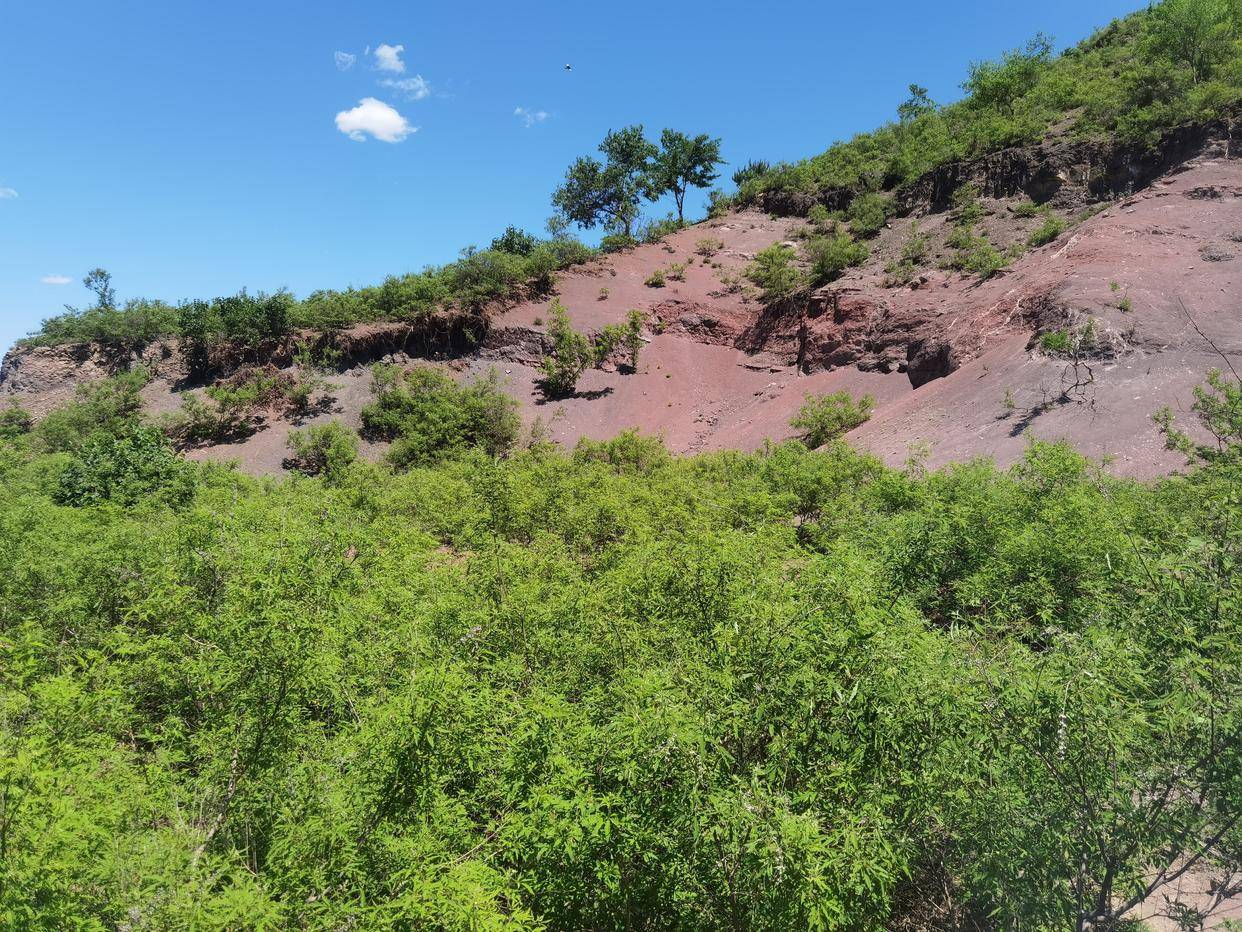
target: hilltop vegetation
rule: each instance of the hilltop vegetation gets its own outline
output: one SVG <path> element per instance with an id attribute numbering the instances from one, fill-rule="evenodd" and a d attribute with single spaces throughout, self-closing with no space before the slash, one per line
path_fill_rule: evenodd
<path id="1" fill-rule="evenodd" d="M 1042 35 L 996 59 L 973 63 L 962 86 L 965 96 L 958 102 L 939 107 L 918 84 L 910 84 L 910 97 L 898 107 L 898 119 L 800 162 L 771 166 L 759 161 L 740 168 L 733 177 L 739 188 L 736 198 L 718 200 L 717 210 L 754 201 L 765 192 L 794 191 L 815 195 L 839 189 L 867 192 L 891 190 L 948 161 L 972 158 L 1006 147 L 1036 143 L 1050 135 L 1097 137 L 1107 135 L 1130 141 L 1153 140 L 1160 130 L 1185 122 L 1209 119 L 1242 101 L 1242 6 L 1235 0 L 1166 0 L 1112 23 L 1084 41 L 1054 56 L 1051 38 Z"/>
<path id="2" fill-rule="evenodd" d="M 356 462 L 339 428 L 308 438 L 299 450 L 326 478 L 265 481 L 176 461 L 131 406 L 133 384 L 102 389 L 36 428 L 11 412 L 0 445 L 0 923 L 9 928 L 206 928 L 685 929 L 1104 928 L 1182 866 L 1225 875 L 1239 867 L 1239 697 L 1242 414 L 1234 381 L 1215 375 L 1198 402 L 1215 442 L 1196 446 L 1165 416 L 1170 441 L 1203 465 L 1151 487 L 1109 478 L 1065 447 L 1038 445 L 1008 474 L 982 461 L 932 473 L 890 470 L 836 442 L 814 454 L 795 441 L 754 453 L 670 458 L 657 441 L 630 434 L 563 454 L 533 438 L 521 445 L 477 431 L 468 403 L 448 422 L 434 380 L 405 384 L 385 372 L 374 423 L 409 439 L 397 473 Z"/>

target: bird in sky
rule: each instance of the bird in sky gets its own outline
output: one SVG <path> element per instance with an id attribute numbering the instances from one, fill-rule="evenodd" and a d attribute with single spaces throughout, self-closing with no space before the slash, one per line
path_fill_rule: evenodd
<path id="1" fill-rule="evenodd" d="M 572 65 L 568 63 L 564 65 L 564 70 L 568 72 L 573 70 L 572 69 Z"/>

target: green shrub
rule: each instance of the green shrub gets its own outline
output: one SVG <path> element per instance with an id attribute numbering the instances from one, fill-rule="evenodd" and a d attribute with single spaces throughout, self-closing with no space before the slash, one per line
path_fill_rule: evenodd
<path id="1" fill-rule="evenodd" d="M 1031 233 L 1027 241 L 1028 245 L 1032 247 L 1039 247 L 1051 242 L 1061 235 L 1066 227 L 1065 221 L 1060 218 L 1049 215 L 1041 226 Z"/>
<path id="2" fill-rule="evenodd" d="M 548 331 L 551 347 L 541 362 L 543 391 L 550 397 L 559 397 L 573 393 L 579 378 L 584 371 L 596 364 L 598 357 L 597 350 L 590 339 L 572 328 L 567 311 L 558 299 L 550 303 Z"/>
<path id="3" fill-rule="evenodd" d="M 849 234 L 841 234 L 834 237 L 816 237 L 805 242 L 804 250 L 810 264 L 809 279 L 812 285 L 818 285 L 833 281 L 847 268 L 863 264 L 868 257 L 868 249 L 864 244 L 856 242 Z"/>
<path id="4" fill-rule="evenodd" d="M 155 428 L 131 425 L 112 433 L 100 431 L 92 434 L 60 472 L 53 496 L 57 503 L 78 506 L 95 505 L 108 502 L 131 506 L 143 501 L 176 504 L 184 502 L 193 494 L 194 476 L 192 468 L 177 455 L 161 432 Z"/>
<path id="5" fill-rule="evenodd" d="M 706 259 L 713 257 L 716 253 L 723 249 L 724 245 L 719 239 L 709 237 L 705 237 L 696 241 L 695 252 Z"/>
<path id="6" fill-rule="evenodd" d="M 636 239 L 643 243 L 653 244 L 682 229 L 685 225 L 675 216 L 670 214 L 664 218 L 641 222 L 636 229 Z"/>
<path id="7" fill-rule="evenodd" d="M 965 257 L 963 263 L 963 268 L 985 280 L 993 276 L 1006 267 L 1009 260 L 985 239 L 980 239 Z"/>
<path id="8" fill-rule="evenodd" d="M 16 402 L 10 401 L 9 405 L 0 411 L 0 441 L 11 441 L 30 433 L 34 424 L 32 416 L 25 410 L 17 405 Z"/>
<path id="9" fill-rule="evenodd" d="M 338 421 L 331 422 L 302 430 L 290 432 L 288 446 L 292 453 L 289 464 L 296 470 L 310 476 L 321 476 L 330 481 L 340 480 L 358 457 L 358 439 L 356 434 Z"/>
<path id="10" fill-rule="evenodd" d="M 628 429 L 609 440 L 597 441 L 584 437 L 579 440 L 573 452 L 573 462 L 578 463 L 603 463 L 622 473 L 630 472 L 646 474 L 669 463 L 671 457 L 661 438 L 641 436 L 636 429 Z"/>
<path id="11" fill-rule="evenodd" d="M 803 440 L 809 448 L 814 449 L 840 437 L 870 419 L 874 406 L 874 398 L 870 395 L 864 395 L 856 400 L 845 390 L 830 394 L 808 395 L 798 413 L 790 422 L 792 427 L 801 431 Z"/>
<path id="12" fill-rule="evenodd" d="M 876 235 L 885 226 L 890 199 L 873 191 L 856 196 L 851 202 L 847 211 L 851 231 L 856 235 L 866 238 Z"/>
<path id="13" fill-rule="evenodd" d="M 151 376 L 147 368 L 139 367 L 118 375 L 80 384 L 70 402 L 50 412 L 32 431 L 38 447 L 47 452 L 76 451 L 97 433 L 116 434 L 139 424 L 142 407 L 141 390 L 150 382 Z"/>
<path id="14" fill-rule="evenodd" d="M 781 243 L 775 243 L 756 254 L 754 262 L 747 266 L 745 273 L 747 278 L 762 289 L 766 300 L 772 300 L 787 296 L 802 285 L 803 277 L 794 264 L 795 253 L 792 248 Z"/>
<path id="15" fill-rule="evenodd" d="M 655 269 L 644 282 L 647 287 L 658 288 L 665 287 L 667 282 L 665 269 Z"/>
<path id="16" fill-rule="evenodd" d="M 393 441 L 387 460 L 400 469 L 436 463 L 474 449 L 493 457 L 505 456 L 516 441 L 520 428 L 515 401 L 502 390 L 500 377 L 494 370 L 470 383 L 459 385 L 448 375 L 434 367 L 422 366 L 406 372 L 391 366 L 377 365 L 372 368 L 374 401 L 363 408 L 362 419 L 365 432 L 376 439 Z"/>
<path id="17" fill-rule="evenodd" d="M 925 262 L 930 251 L 929 238 L 921 232 L 917 221 L 911 223 L 910 229 L 902 247 L 901 260 L 917 265 Z"/>

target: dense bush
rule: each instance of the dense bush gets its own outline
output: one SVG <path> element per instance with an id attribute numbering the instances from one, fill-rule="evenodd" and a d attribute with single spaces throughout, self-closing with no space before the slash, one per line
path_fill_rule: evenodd
<path id="1" fill-rule="evenodd" d="M 843 233 L 829 237 L 817 237 L 807 240 L 803 247 L 810 265 L 809 277 L 811 284 L 818 285 L 833 281 L 847 268 L 864 264 L 869 254 L 866 245 L 856 242 L 849 234 Z"/>
<path id="2" fill-rule="evenodd" d="M 791 426 L 801 431 L 801 436 L 808 447 L 816 448 L 840 437 L 869 420 L 874 406 L 874 398 L 870 395 L 864 395 L 856 400 L 845 390 L 829 394 L 807 395 L 805 402 L 791 422 Z"/>
<path id="3" fill-rule="evenodd" d="M 112 502 L 123 505 L 133 505 L 143 502 L 182 503 L 191 496 L 194 486 L 194 474 L 188 465 L 173 449 L 162 432 L 152 427 L 138 425 L 121 429 L 115 433 L 100 431 L 92 435 L 60 472 L 52 498 L 60 504 L 81 506 Z"/>
<path id="4" fill-rule="evenodd" d="M 150 381 L 150 370 L 138 367 L 112 377 L 83 383 L 77 387 L 72 401 L 52 411 L 40 421 L 33 432 L 38 448 L 50 452 L 76 452 L 98 432 L 114 434 L 139 423 L 142 407 L 141 391 Z"/>
<path id="5" fill-rule="evenodd" d="M 310 476 L 321 476 L 330 481 L 339 481 L 358 457 L 358 439 L 356 434 L 337 421 L 332 422 L 289 433 L 288 445 L 292 454 L 288 463 L 296 470 Z"/>
<path id="6" fill-rule="evenodd" d="M 1101 929 L 1186 860 L 1208 875 L 1237 868 L 1240 619 L 1238 466 L 1221 460 L 1149 486 L 1110 478 L 1063 447 L 1037 445 L 1008 473 L 982 462 L 929 473 L 892 471 L 838 443 L 812 453 L 796 441 L 749 453 L 670 458 L 655 441 L 628 434 L 563 455 L 544 448 L 497 461 L 474 450 L 397 475 L 366 468 L 335 482 L 258 480 L 207 470 L 183 505 L 57 505 L 45 481 L 56 462 L 8 447 L 0 475 L 0 918 L 6 928 L 915 929 L 930 916 L 953 916 L 955 928 Z"/>
<path id="7" fill-rule="evenodd" d="M 756 253 L 754 261 L 746 267 L 745 274 L 748 279 L 762 289 L 765 300 L 775 300 L 787 295 L 803 285 L 803 276 L 794 263 L 795 255 L 794 249 L 782 243 L 775 243 Z"/>
<path id="8" fill-rule="evenodd" d="M 435 367 L 421 366 L 405 372 L 394 366 L 378 364 L 372 368 L 375 400 L 362 410 L 363 428 L 374 438 L 393 441 L 387 458 L 397 468 L 407 468 L 435 463 L 474 448 L 496 458 L 508 452 L 516 441 L 520 426 L 514 399 L 501 389 L 499 375 L 493 370 L 485 376 L 460 386 L 449 375 Z"/>

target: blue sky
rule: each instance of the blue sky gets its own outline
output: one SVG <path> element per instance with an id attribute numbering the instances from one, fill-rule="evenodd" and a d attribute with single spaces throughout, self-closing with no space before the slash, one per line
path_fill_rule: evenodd
<path id="1" fill-rule="evenodd" d="M 592 152 L 607 129 L 641 121 L 653 139 L 664 125 L 720 137 L 729 163 L 800 158 L 887 119 L 915 80 L 942 103 L 957 98 L 968 61 L 993 56 L 1043 30 L 1066 46 L 1136 6 L 1135 0 L 1047 0 L 1040 4 L 969 2 L 629 3 L 450 3 L 298 2 L 101 3 L 12 0 L 0 27 L 0 350 L 66 304 L 89 303 L 79 279 L 95 265 L 111 270 L 120 297 L 188 298 L 286 286 L 297 293 L 378 282 L 385 276 L 452 259 L 467 243 L 484 245 L 509 223 L 542 232 L 552 191 L 575 156 Z M 687 205 L 698 216 L 702 197 Z"/>

